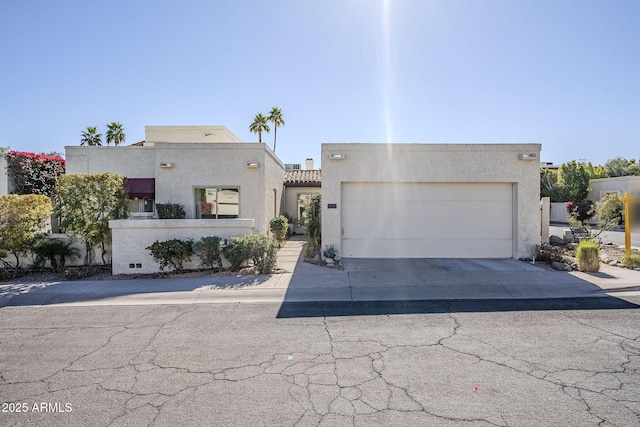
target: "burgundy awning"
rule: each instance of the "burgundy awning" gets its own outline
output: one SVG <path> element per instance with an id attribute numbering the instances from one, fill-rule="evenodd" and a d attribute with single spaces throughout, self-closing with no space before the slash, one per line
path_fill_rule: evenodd
<path id="1" fill-rule="evenodd" d="M 128 191 L 129 196 L 127 197 L 130 199 L 155 199 L 155 178 L 128 178 L 125 182 L 125 186 Z"/>

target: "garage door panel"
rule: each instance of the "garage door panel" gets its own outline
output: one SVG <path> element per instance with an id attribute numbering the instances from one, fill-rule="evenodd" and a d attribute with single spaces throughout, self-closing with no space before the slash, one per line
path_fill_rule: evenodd
<path id="1" fill-rule="evenodd" d="M 480 241 L 468 240 L 437 240 L 404 240 L 391 239 L 387 240 L 368 241 L 347 240 L 343 241 L 343 256 L 349 258 L 415 258 L 418 253 L 420 258 L 510 258 L 512 254 L 512 244 L 511 239 L 484 239 Z M 400 256 L 395 256 L 391 254 L 405 254 Z"/>
<path id="2" fill-rule="evenodd" d="M 343 183 L 343 200 L 358 201 L 377 201 L 386 202 L 390 200 L 476 200 L 480 201 L 487 200 L 512 200 L 512 190 L 510 185 L 490 183 L 476 184 L 455 183 Z"/>
<path id="3" fill-rule="evenodd" d="M 512 257 L 513 214 L 512 184 L 414 183 L 342 183 L 342 220 L 343 256 L 354 257 Z"/>
<path id="4" fill-rule="evenodd" d="M 512 215 L 511 211 L 512 205 L 511 201 L 478 201 L 473 204 L 473 209 L 469 209 L 470 205 L 469 201 L 406 201 L 402 202 L 354 201 L 347 201 L 343 202 L 343 208 L 351 214 L 345 220 L 345 224 L 350 221 L 367 222 L 377 222 L 379 218 L 384 218 L 383 222 L 387 222 L 386 218 L 391 218 L 395 221 L 413 221 L 420 222 L 447 219 L 463 221 L 472 221 L 478 218 L 490 218 L 511 221 Z"/>
<path id="5" fill-rule="evenodd" d="M 357 222 L 344 225 L 343 239 L 354 239 L 365 240 L 363 236 L 371 240 L 382 239 L 446 239 L 463 238 L 478 239 L 487 238 L 487 234 L 495 238 L 512 238 L 512 229 L 506 227 L 503 221 L 488 220 L 482 221 L 473 221 L 461 223 L 457 221 L 440 220 L 424 222 L 417 221 L 409 228 L 398 221 L 391 221 L 377 224 Z"/>

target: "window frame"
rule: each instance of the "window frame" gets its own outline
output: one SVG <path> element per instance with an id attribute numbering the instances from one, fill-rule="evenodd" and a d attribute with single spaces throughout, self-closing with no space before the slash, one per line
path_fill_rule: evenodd
<path id="1" fill-rule="evenodd" d="M 194 207 L 194 219 L 233 219 L 240 218 L 240 187 L 231 185 L 212 185 L 210 186 L 197 186 L 193 187 Z M 230 203 L 227 201 L 220 202 L 220 192 L 233 190 L 236 194 L 237 203 Z M 236 206 L 237 214 L 231 215 L 220 213 L 221 209 L 221 206 Z M 210 213 L 203 214 L 203 204 L 210 204 L 212 212 Z M 215 190 L 215 200 L 211 201 L 207 197 L 212 190 Z"/>

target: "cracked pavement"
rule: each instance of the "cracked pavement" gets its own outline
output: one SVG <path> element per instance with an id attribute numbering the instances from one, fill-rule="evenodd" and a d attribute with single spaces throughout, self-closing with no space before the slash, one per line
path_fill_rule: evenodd
<path id="1" fill-rule="evenodd" d="M 325 315 L 278 318 L 280 304 L 238 304 L 192 305 L 71 307 L 8 307 L 0 309 L 0 394 L 2 402 L 27 403 L 28 412 L 0 412 L 0 425 L 131 426 L 219 425 L 338 426 L 414 425 L 453 426 L 640 426 L 640 309 L 505 310 L 466 312 L 446 305 L 436 311 L 426 303 L 422 312 L 414 307 L 409 314 L 385 313 L 383 304 L 375 315 L 335 315 L 330 303 L 310 303 L 305 306 Z M 33 405 L 41 403 L 71 405 L 71 411 L 33 412 Z"/>

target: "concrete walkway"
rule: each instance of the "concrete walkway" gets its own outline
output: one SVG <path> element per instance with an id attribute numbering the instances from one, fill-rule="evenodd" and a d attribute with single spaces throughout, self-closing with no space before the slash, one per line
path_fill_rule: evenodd
<path id="1" fill-rule="evenodd" d="M 640 272 L 602 265 L 599 273 L 562 272 L 548 271 L 520 261 L 511 259 L 499 260 L 422 259 L 416 260 L 345 260 L 345 270 L 314 265 L 302 262 L 303 240 L 295 238 L 287 241 L 279 251 L 277 267 L 284 272 L 278 274 L 242 276 L 238 275 L 190 278 L 83 281 L 44 283 L 23 283 L 17 282 L 0 284 L 0 306 L 49 305 L 128 305 L 230 303 L 271 303 L 329 301 L 339 302 L 348 301 L 492 300 L 640 296 Z"/>

